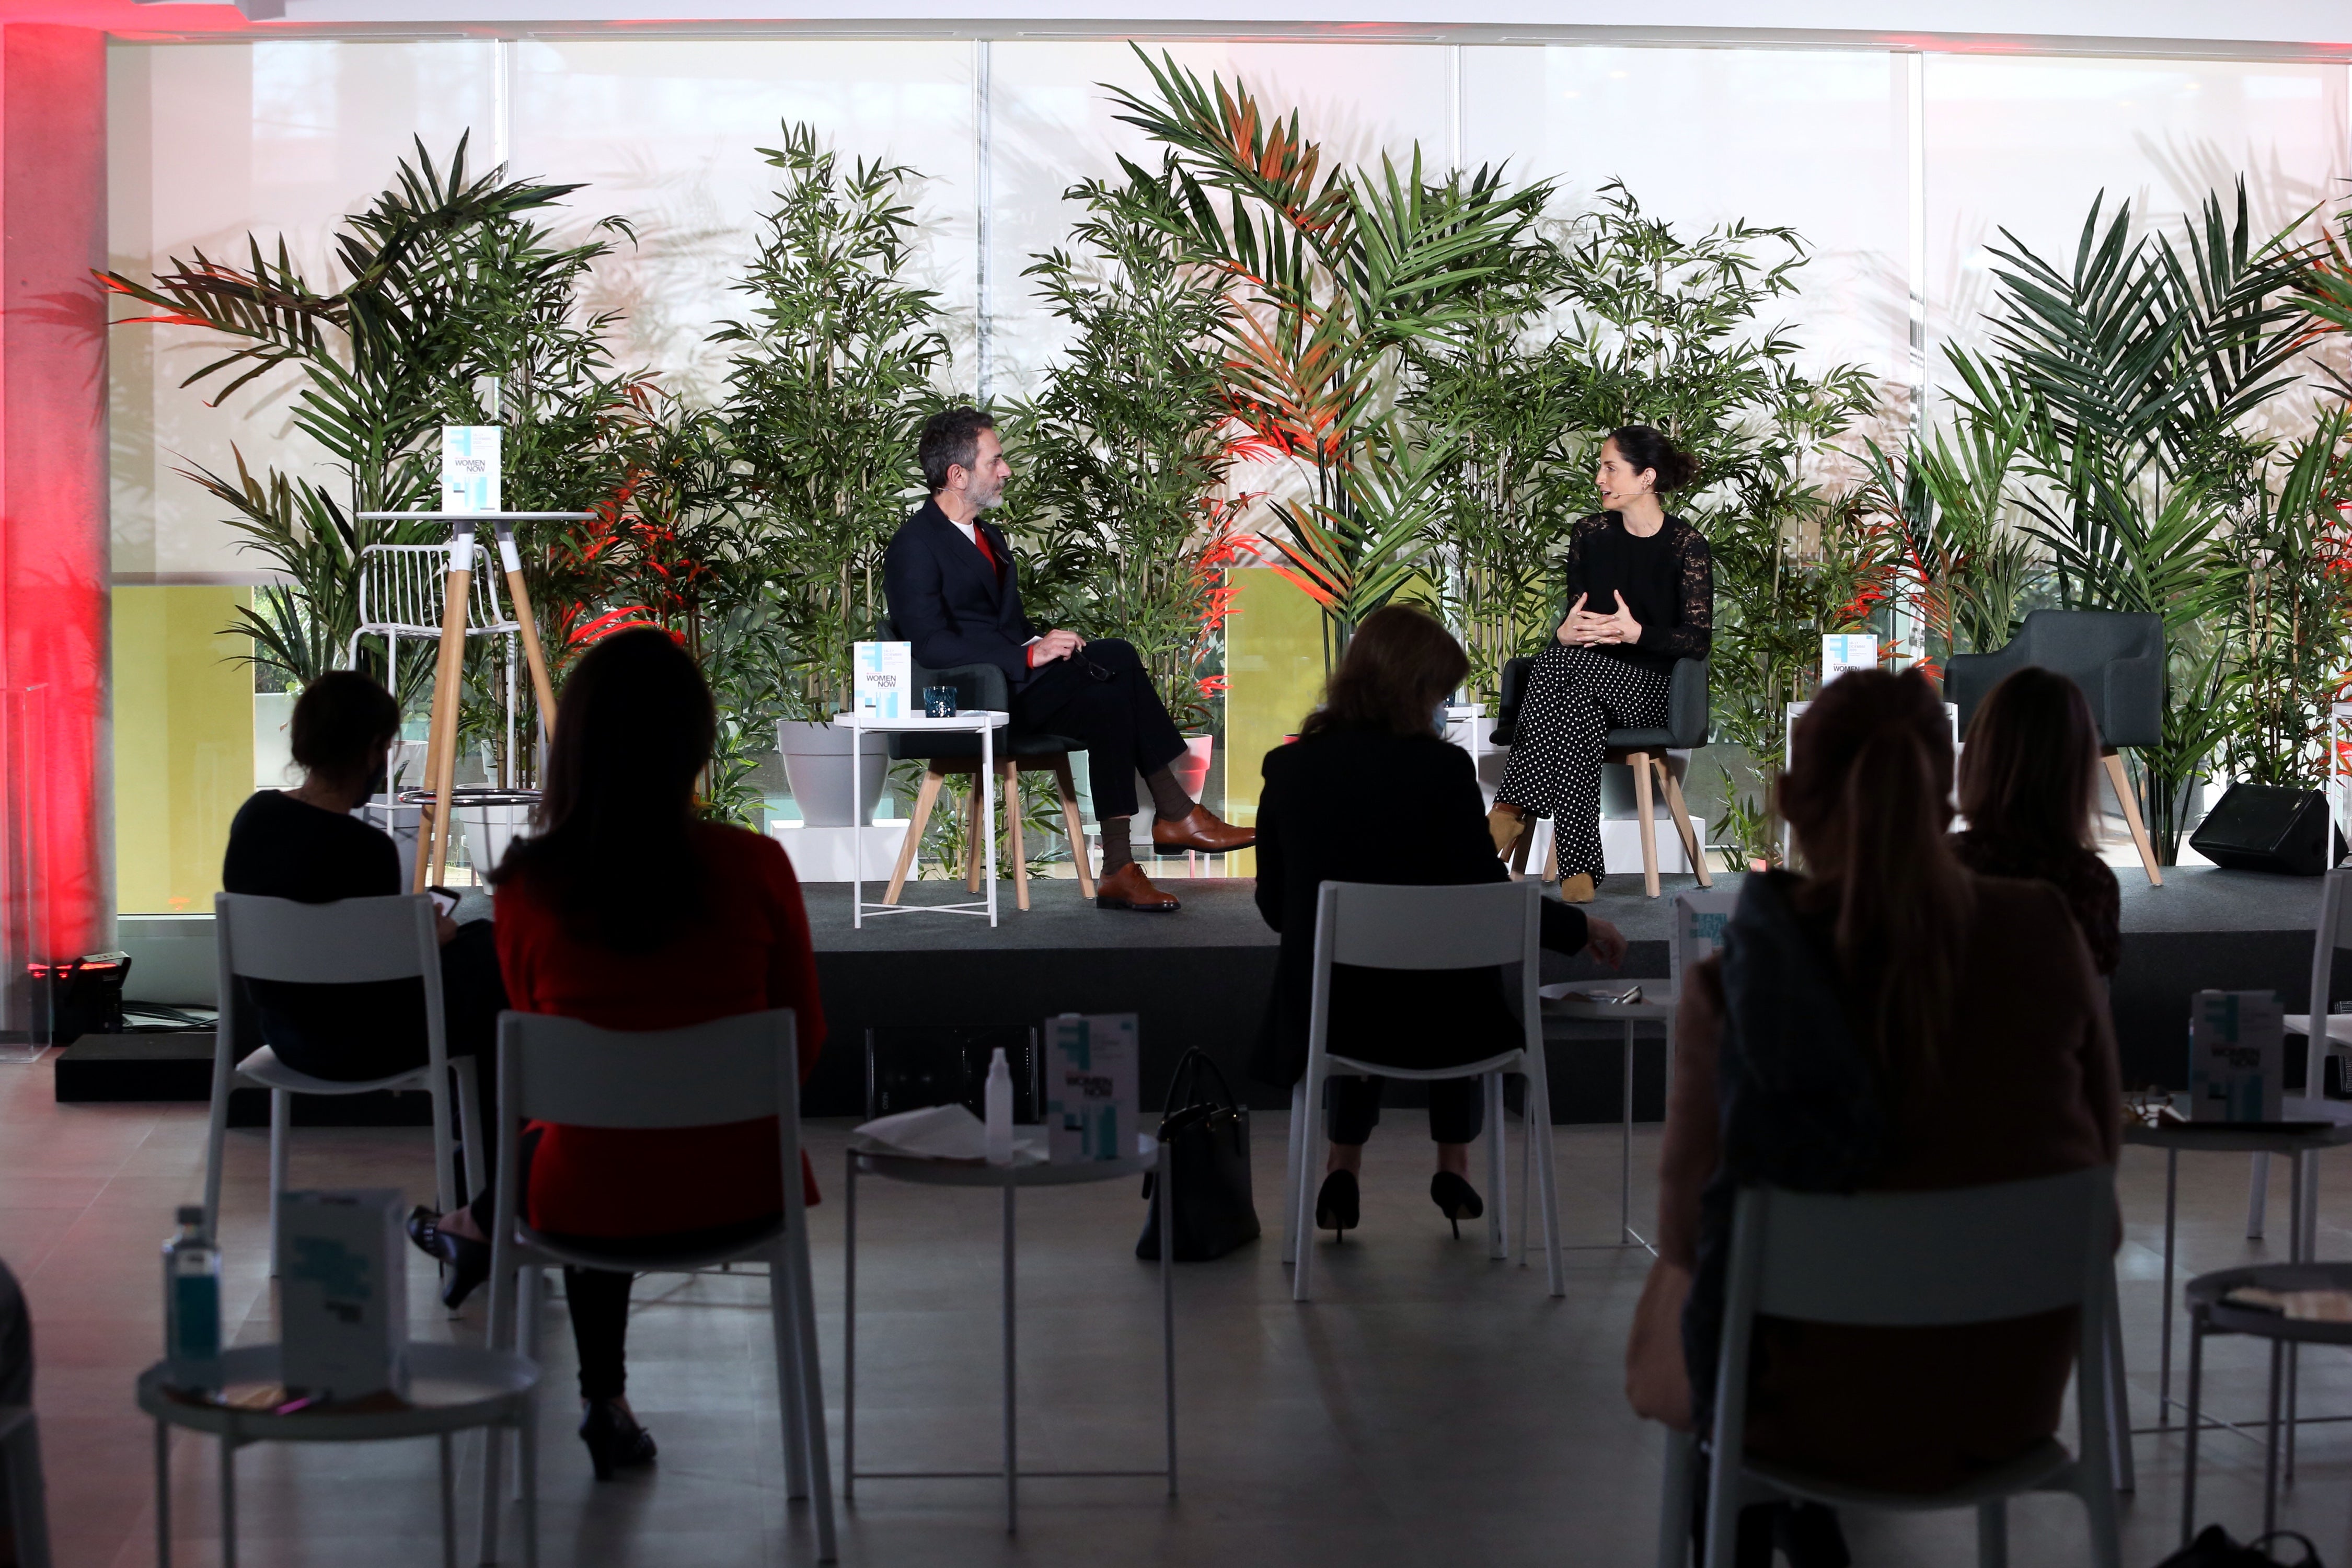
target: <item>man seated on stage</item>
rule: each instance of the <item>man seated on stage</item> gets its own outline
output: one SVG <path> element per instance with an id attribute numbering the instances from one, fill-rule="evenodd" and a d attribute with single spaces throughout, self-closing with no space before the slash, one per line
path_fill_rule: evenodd
<path id="1" fill-rule="evenodd" d="M 1102 827 L 1102 863 L 1097 904 L 1102 908 L 1162 912 L 1178 910 L 1179 901 L 1150 882 L 1131 855 L 1129 821 L 1137 808 L 1134 778 L 1141 773 L 1153 796 L 1152 842 L 1160 847 L 1223 853 L 1252 847 L 1254 833 L 1227 824 L 1183 793 L 1169 765 L 1186 752 L 1183 742 L 1130 644 L 1112 638 L 1088 640 L 1067 629 L 1041 630 L 1024 614 L 1012 555 L 1003 532 L 981 515 L 999 501 L 1011 471 L 990 416 L 965 405 L 933 416 L 924 426 L 918 455 L 931 498 L 898 530 L 885 557 L 885 584 L 890 615 L 918 664 L 933 668 L 992 662 L 1009 677 L 1013 728 L 1061 734 L 1081 742 L 1089 753 L 1094 805 Z"/>

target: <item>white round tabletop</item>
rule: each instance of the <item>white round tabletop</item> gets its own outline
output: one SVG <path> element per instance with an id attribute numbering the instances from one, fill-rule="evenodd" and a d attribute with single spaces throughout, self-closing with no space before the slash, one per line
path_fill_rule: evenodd
<path id="1" fill-rule="evenodd" d="M 1038 1187 L 1084 1184 L 1138 1176 L 1157 1168 L 1157 1153 L 1119 1159 L 1059 1163 L 1031 1162 L 999 1167 L 982 1162 L 944 1160 L 858 1151 L 855 1152 L 860 1172 L 919 1184 L 969 1187 Z"/>
<path id="2" fill-rule="evenodd" d="M 1003 710 L 968 710 L 950 717 L 932 717 L 922 713 L 890 719 L 839 712 L 833 721 L 836 725 L 871 731 L 964 731 L 1002 729 L 1009 725 L 1009 713 Z"/>
<path id="3" fill-rule="evenodd" d="M 142 1410 L 161 1422 L 245 1441 L 367 1441 L 433 1435 L 515 1421 L 520 1416 L 541 1376 L 536 1362 L 516 1354 L 479 1347 L 414 1342 L 407 1348 L 412 1384 L 405 1401 L 364 1401 L 357 1408 L 321 1407 L 280 1414 L 217 1403 L 169 1386 L 167 1364 L 159 1363 L 139 1374 L 136 1400 Z M 280 1382 L 280 1347 L 273 1344 L 228 1349 L 221 1355 L 224 1387 L 265 1387 Z"/>

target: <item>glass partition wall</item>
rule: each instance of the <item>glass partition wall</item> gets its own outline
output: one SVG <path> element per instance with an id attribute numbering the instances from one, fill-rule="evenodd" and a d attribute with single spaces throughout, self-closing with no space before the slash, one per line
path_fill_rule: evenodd
<path id="1" fill-rule="evenodd" d="M 1139 134 L 1116 120 L 1099 84 L 1145 85 L 1143 66 L 1119 40 L 640 39 L 329 41 L 115 46 L 111 53 L 111 266 L 143 275 L 174 255 L 241 250 L 245 234 L 284 235 L 296 259 L 320 269 L 333 220 L 378 189 L 416 141 L 439 159 L 467 134 L 474 163 L 585 187 L 569 199 L 574 223 L 620 214 L 635 231 L 597 270 L 593 304 L 620 313 L 615 358 L 658 368 L 673 390 L 707 399 L 724 362 L 709 332 L 740 306 L 732 288 L 776 173 L 761 158 L 785 120 L 809 121 L 845 158 L 885 160 L 919 170 L 919 275 L 949 311 L 952 387 L 1003 398 L 1033 390 L 1064 339 L 1022 274 L 1034 254 L 1067 241 L 1070 186 L 1143 151 Z M 2277 226 L 2347 193 L 2347 68 L 2340 64 L 2030 58 L 1874 51 L 1193 40 L 1168 46 L 1181 65 L 1247 79 L 1269 106 L 1297 107 L 1331 157 L 1504 164 L 1513 178 L 1557 177 L 1563 212 L 1621 180 L 1648 214 L 1693 229 L 1740 218 L 1799 230 L 1816 257 L 1784 311 L 1813 363 L 1856 363 L 1889 386 L 1895 417 L 1937 380 L 1946 343 L 1971 343 L 1989 284 L 1986 250 L 2004 227 L 2043 255 L 2066 253 L 2095 195 L 2164 220 L 2243 175 L 2259 222 Z M 175 695 L 180 664 L 222 658 L 220 603 L 257 581 L 257 563 L 180 467 L 316 463 L 289 416 L 289 380 L 269 375 L 215 407 L 177 384 L 200 361 L 185 332 L 147 328 L 116 333 L 110 359 L 117 688 L 187 732 L 160 745 L 117 710 L 118 795 L 196 837 L 222 829 L 245 785 L 239 747 L 251 747 L 255 780 L 282 783 L 282 696 L 245 715 L 235 694 Z M 1247 820 L 1258 752 L 1293 728 L 1320 685 L 1291 588 L 1260 566 L 1239 566 L 1223 731 L 1244 754 L 1223 773 L 1226 808 Z M 144 855 L 118 857 L 122 910 L 203 907 L 218 855 L 171 849 L 168 878 Z"/>

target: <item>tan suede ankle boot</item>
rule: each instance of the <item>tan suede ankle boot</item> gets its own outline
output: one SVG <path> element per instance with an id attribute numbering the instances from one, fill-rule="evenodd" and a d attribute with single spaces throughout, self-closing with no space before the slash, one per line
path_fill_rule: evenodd
<path id="1" fill-rule="evenodd" d="M 1528 827 L 1528 820 L 1517 806 L 1505 803 L 1498 803 L 1487 815 L 1489 829 L 1498 857 L 1507 857 Z"/>

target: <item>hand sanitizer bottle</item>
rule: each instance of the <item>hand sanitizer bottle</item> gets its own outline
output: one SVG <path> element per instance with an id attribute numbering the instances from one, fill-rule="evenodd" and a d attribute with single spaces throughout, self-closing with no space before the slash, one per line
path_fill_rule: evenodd
<path id="1" fill-rule="evenodd" d="M 997 1047 L 993 1052 L 984 1089 L 984 1108 L 985 1157 L 989 1164 L 1010 1165 L 1013 1159 L 1013 1089 L 1004 1048 Z"/>
<path id="2" fill-rule="evenodd" d="M 219 1359 L 221 1347 L 220 1255 L 204 1229 L 205 1210 L 191 1205 L 176 1210 L 180 1232 L 163 1246 L 165 1297 L 166 1353 L 172 1384 L 184 1389 L 216 1389 L 220 1384 Z"/>

